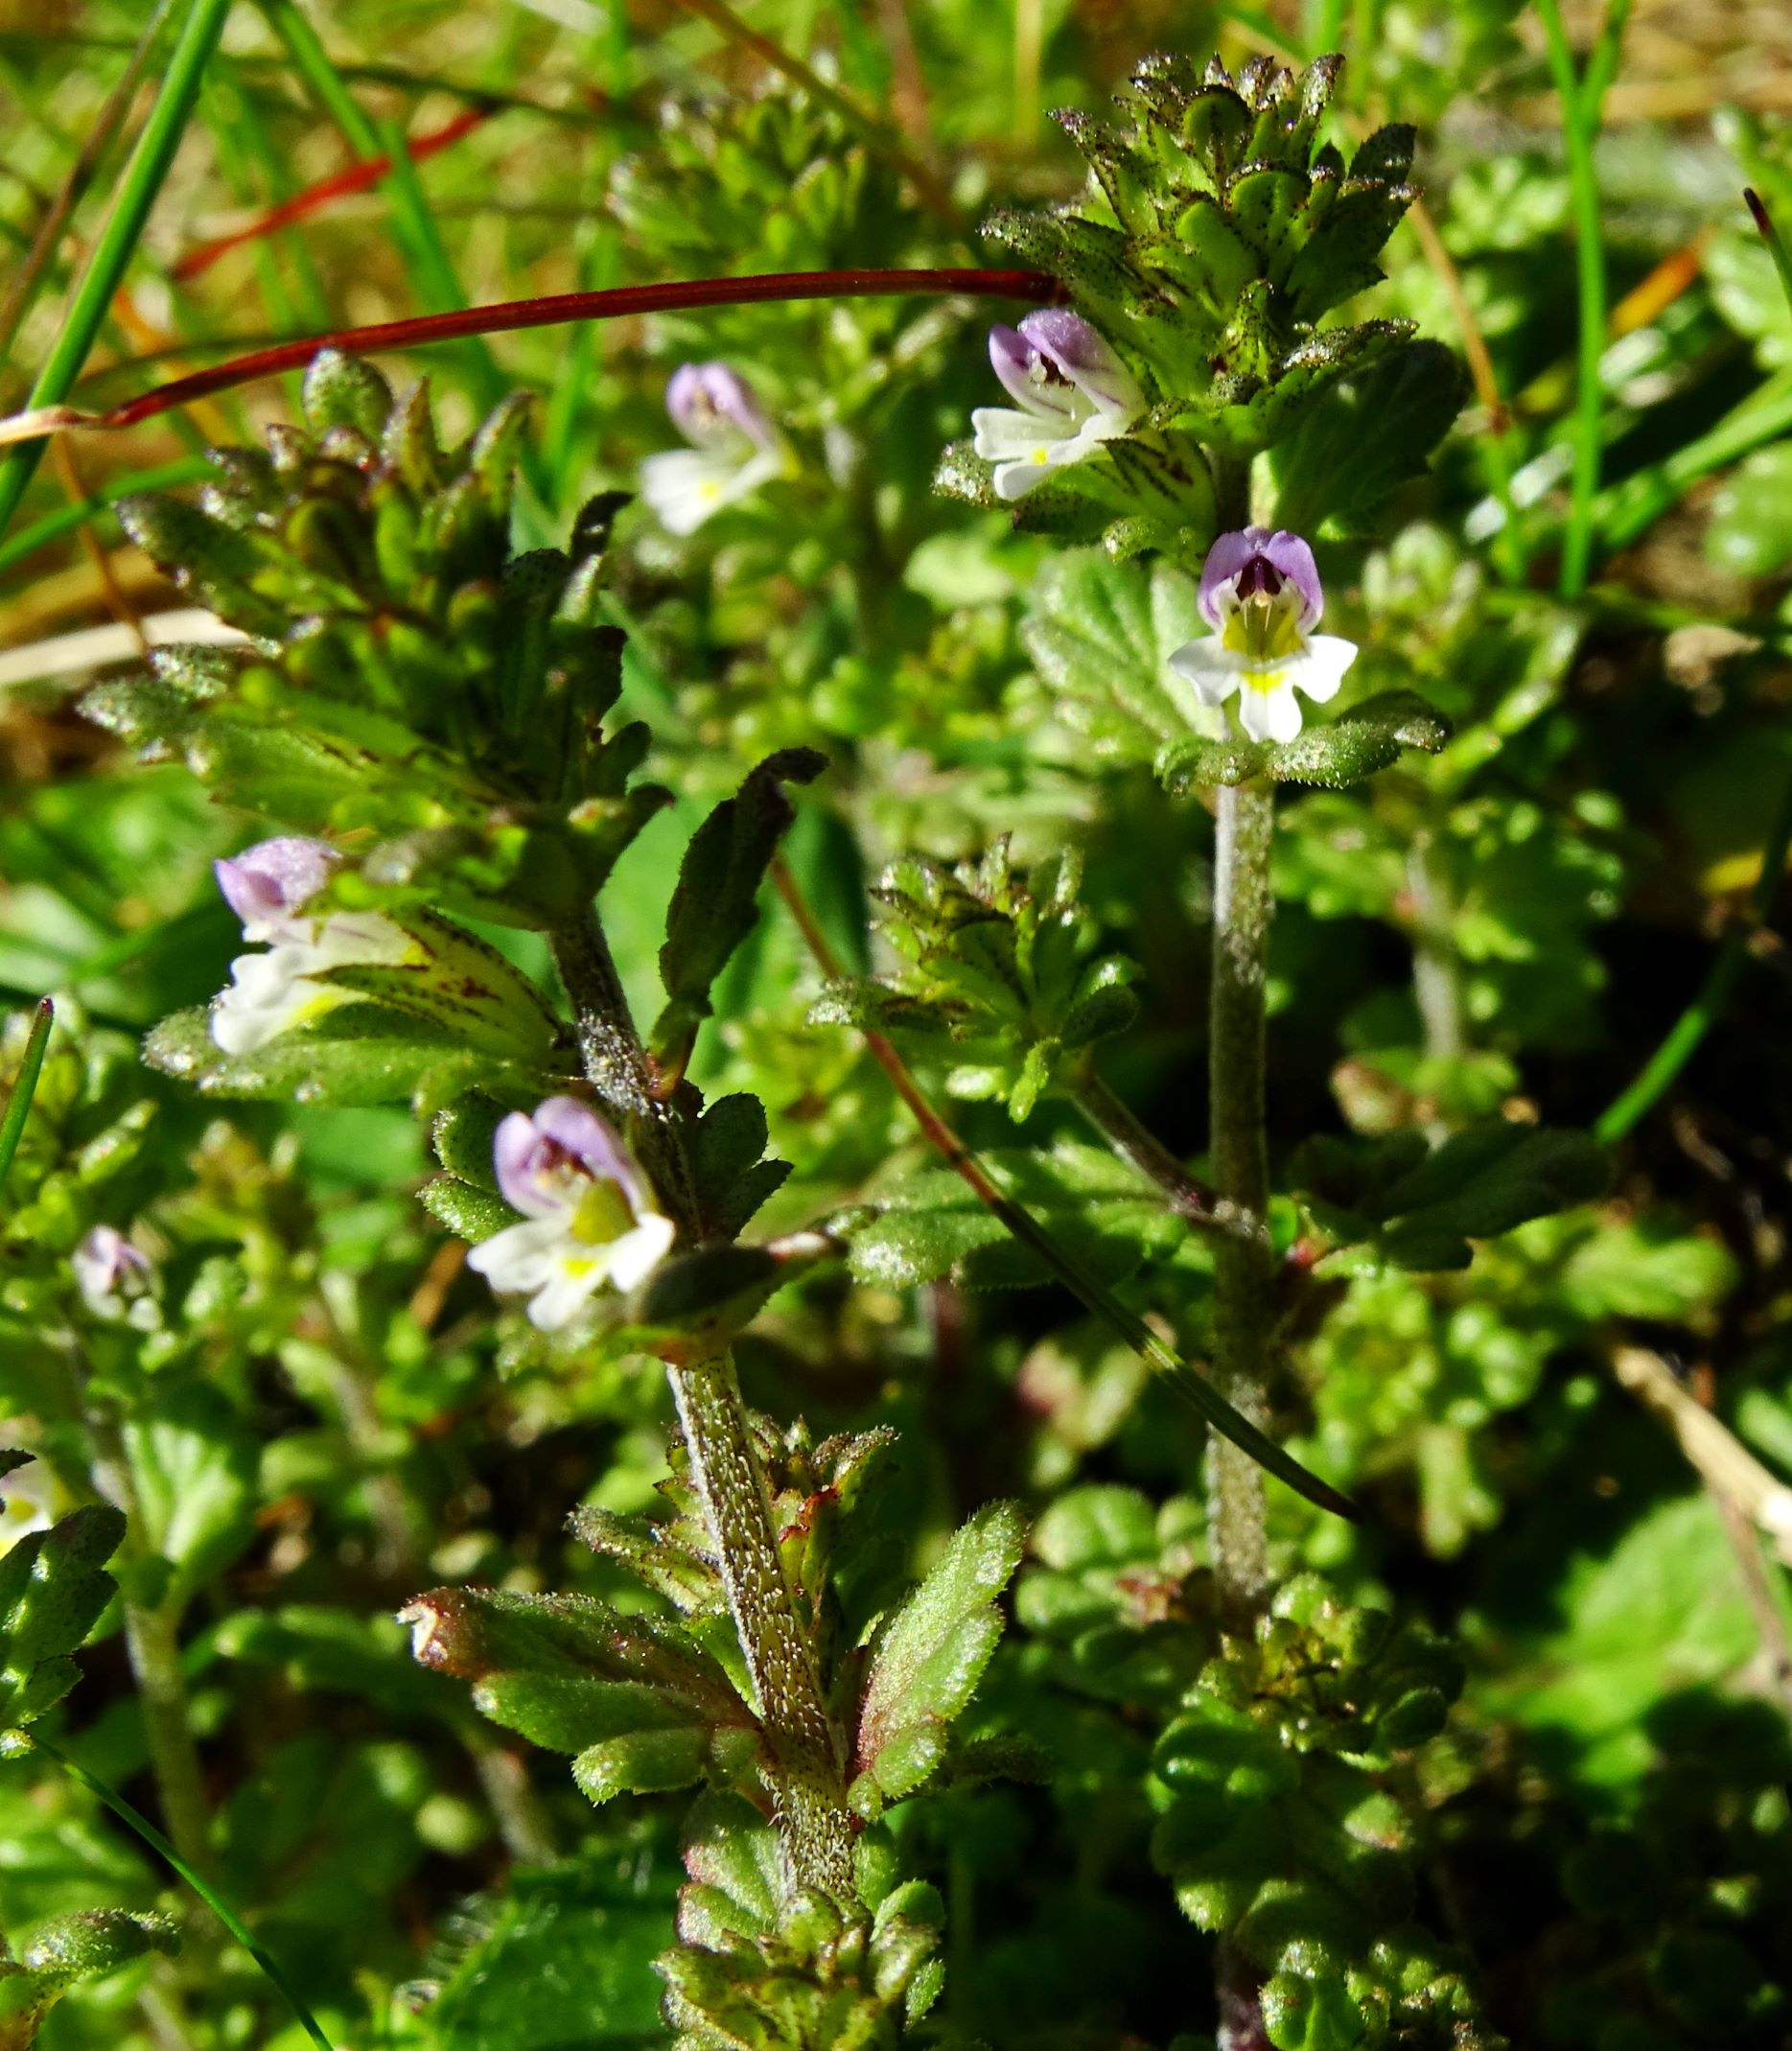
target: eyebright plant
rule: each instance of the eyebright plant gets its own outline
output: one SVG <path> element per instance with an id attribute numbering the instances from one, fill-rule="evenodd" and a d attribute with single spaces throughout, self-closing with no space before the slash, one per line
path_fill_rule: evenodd
<path id="1" fill-rule="evenodd" d="M 137 757 L 82 783 L 80 834 L 49 785 L 0 847 L 78 936 L 128 904 L 74 965 L 57 1030 L 8 1027 L 0 1350 L 20 1449 L 0 1452 L 0 1741 L 21 1869 L 78 1870 L 82 1898 L 0 1957 L 0 2046 L 381 2042 L 414 2051 L 674 2043 L 678 2051 L 989 2050 L 1460 2051 L 1780 2043 L 1791 1830 L 1781 1711 L 1715 1693 L 1767 1630 L 1748 1516 L 1662 1480 L 1674 1457 L 1601 1375 L 1622 1337 L 1713 1344 L 1784 1292 L 1759 1205 L 1733 1253 L 1570 1125 L 1606 971 L 1588 937 L 1645 845 L 1612 788 L 1645 784 L 1565 683 L 1588 613 L 1524 583 L 1534 501 L 1504 478 L 1503 588 L 1472 554 L 1460 444 L 1430 474 L 1467 387 L 1388 242 L 1416 200 L 1411 128 L 1367 133 L 1334 105 L 1342 61 L 1147 59 L 1105 118 L 1058 116 L 1087 175 L 1062 203 L 990 213 L 1013 324 L 976 301 L 959 204 L 994 172 L 941 178 L 920 133 L 862 113 L 878 51 L 845 75 L 643 111 L 618 67 L 591 162 L 581 283 L 703 272 L 754 291 L 667 297 L 614 349 L 569 336 L 538 410 L 477 350 L 400 389 L 351 348 L 319 350 L 265 446 L 211 449 L 203 483 L 128 494 L 123 531 L 217 628 L 86 690 L 81 711 Z M 1661 1363 L 1648 1400 L 1769 1503 L 1775 1479 Z M 448 249 L 397 140 L 381 159 L 406 250 L 448 298 Z M 223 175 L 269 160 L 259 58 L 219 83 Z M 89 1804 L 126 1818 L 227 1928 L 168 1918 L 160 1866 L 111 1856 Z M 265 11 L 296 79 L 357 112 L 306 16 Z M 1765 1339 L 1748 1387 L 1757 1451 L 1792 1446 L 1781 1360 Z M 969 60 L 988 23 L 947 7 L 926 25 L 938 36 Z M 1396 8 L 1387 35 L 1429 48 L 1433 17 Z M 116 1631 L 71 1713 L 81 1645 Z"/>

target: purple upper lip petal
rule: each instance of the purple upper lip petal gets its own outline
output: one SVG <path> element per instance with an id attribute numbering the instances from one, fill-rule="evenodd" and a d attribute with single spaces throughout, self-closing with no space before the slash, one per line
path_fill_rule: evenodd
<path id="1" fill-rule="evenodd" d="M 281 836 L 255 845 L 237 857 L 217 860 L 213 867 L 221 895 L 244 925 L 289 917 L 321 890 L 339 856 L 324 843 L 300 836 Z"/>
<path id="2" fill-rule="evenodd" d="M 1228 586 L 1239 595 L 1275 595 L 1283 582 L 1292 585 L 1301 600 L 1299 626 L 1304 633 L 1316 624 L 1323 612 L 1323 592 L 1312 549 L 1303 538 L 1291 532 L 1253 526 L 1221 535 L 1210 548 L 1201 573 L 1199 603 L 1203 616 L 1217 628 L 1222 623 L 1218 596 Z"/>
<path id="3" fill-rule="evenodd" d="M 667 385 L 666 404 L 669 416 L 687 439 L 696 446 L 712 444 L 734 430 L 762 448 L 770 444 L 776 431 L 748 382 L 727 362 L 713 361 L 680 365 Z"/>

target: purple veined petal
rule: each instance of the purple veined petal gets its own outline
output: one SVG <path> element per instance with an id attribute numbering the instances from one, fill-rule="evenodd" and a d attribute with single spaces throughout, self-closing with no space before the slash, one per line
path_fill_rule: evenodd
<path id="1" fill-rule="evenodd" d="M 676 428 L 696 448 L 727 447 L 742 435 L 761 450 L 777 444 L 777 431 L 749 384 L 729 364 L 719 361 L 683 364 L 672 376 L 666 390 L 666 409 Z"/>
<path id="2" fill-rule="evenodd" d="M 235 857 L 216 860 L 213 870 L 222 896 L 247 930 L 252 927 L 271 928 L 291 916 L 321 890 L 340 856 L 322 841 L 288 835 L 262 842 Z"/>
<path id="3" fill-rule="evenodd" d="M 650 1205 L 650 1195 L 640 1172 L 605 1121 L 586 1106 L 568 1096 L 546 1099 L 533 1115 L 512 1112 L 499 1126 L 494 1142 L 494 1168 L 501 1193 L 514 1209 L 528 1217 L 541 1218 L 570 1207 L 564 1178 L 570 1161 L 584 1177 L 616 1182 L 635 1212 Z"/>
<path id="4" fill-rule="evenodd" d="M 612 1180 L 619 1186 L 634 1210 L 651 1206 L 651 1192 L 639 1167 L 606 1120 L 583 1103 L 565 1095 L 547 1099 L 536 1110 L 534 1124 L 542 1136 L 578 1157 L 594 1178 Z"/>
<path id="5" fill-rule="evenodd" d="M 1302 602 L 1298 625 L 1304 633 L 1315 623 L 1323 613 L 1323 592 L 1312 549 L 1303 538 L 1291 532 L 1252 526 L 1220 535 L 1210 547 L 1201 573 L 1199 608 L 1216 629 L 1223 623 L 1220 598 L 1225 587 L 1237 588 L 1258 565 L 1267 565 L 1277 579 L 1292 585 Z"/>
<path id="6" fill-rule="evenodd" d="M 1067 394 L 1061 385 L 1056 388 L 1034 374 L 1040 356 L 1021 332 L 1012 327 L 998 324 L 990 330 L 989 349 L 992 367 L 1008 394 L 1028 413 L 1055 412 L 1068 415 Z"/>
<path id="7" fill-rule="evenodd" d="M 1053 368 L 1097 405 L 1112 411 L 1133 412 L 1142 408 L 1145 398 L 1136 381 L 1105 338 L 1088 321 L 1067 309 L 1046 307 L 1027 315 L 1019 324 L 1018 336 Z"/>

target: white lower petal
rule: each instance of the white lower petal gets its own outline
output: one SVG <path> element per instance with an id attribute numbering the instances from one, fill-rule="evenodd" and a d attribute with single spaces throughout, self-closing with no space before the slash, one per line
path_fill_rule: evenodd
<path id="1" fill-rule="evenodd" d="M 667 531 L 682 537 L 692 533 L 709 519 L 766 480 L 763 454 L 737 463 L 696 449 L 653 454 L 642 461 L 640 473 L 641 496 Z"/>
<path id="2" fill-rule="evenodd" d="M 1238 658 L 1216 637 L 1183 644 L 1168 657 L 1168 666 L 1192 686 L 1204 705 L 1219 706 L 1239 687 L 1243 668 Z"/>
<path id="3" fill-rule="evenodd" d="M 671 1221 L 657 1213 L 647 1212 L 640 1215 L 634 1227 L 613 1243 L 609 1248 L 609 1277 L 617 1289 L 625 1293 L 637 1288 L 660 1264 L 673 1245 L 676 1229 Z"/>
<path id="4" fill-rule="evenodd" d="M 1298 688 L 1316 703 L 1327 703 L 1337 695 L 1343 677 L 1356 658 L 1358 645 L 1340 637 L 1315 634 L 1309 638 L 1302 655 L 1288 665 L 1288 674 Z"/>
<path id="5" fill-rule="evenodd" d="M 999 463 L 1021 461 L 1051 461 L 1049 452 L 1075 438 L 1075 424 L 1059 415 L 1043 415 L 1004 408 L 977 408 L 971 415 L 974 454 L 984 460 Z"/>
<path id="6" fill-rule="evenodd" d="M 1008 463 L 996 467 L 991 481 L 997 498 L 1006 502 L 1012 502 L 1049 480 L 1055 466 L 1048 456 L 1042 455 L 1037 458 Z"/>
<path id="7" fill-rule="evenodd" d="M 1243 679 L 1236 711 L 1243 729 L 1251 740 L 1284 742 L 1292 740 L 1301 731 L 1302 714 L 1290 671 L 1287 667 L 1275 673 L 1276 681 L 1266 686 L 1247 675 Z"/>
<path id="8" fill-rule="evenodd" d="M 238 957 L 232 964 L 233 984 L 214 1002 L 210 1024 L 212 1040 L 226 1054 L 239 1055 L 256 1052 L 287 1030 L 351 1000 L 352 992 L 312 980 L 307 971 L 316 966 L 315 950 L 306 944 L 278 945 L 265 953 Z"/>
<path id="9" fill-rule="evenodd" d="M 560 1330 L 575 1318 L 607 1279 L 605 1265 L 597 1260 L 569 1257 L 561 1262 L 557 1271 L 532 1298 L 527 1309 L 530 1322 L 541 1331 Z"/>
<path id="10" fill-rule="evenodd" d="M 548 1215 L 530 1219 L 504 1229 L 472 1248 L 467 1257 L 468 1268 L 484 1275 L 494 1290 L 501 1294 L 525 1294 L 547 1286 L 561 1270 L 567 1247 L 577 1245 L 570 1237 L 569 1212 L 558 1210 Z"/>

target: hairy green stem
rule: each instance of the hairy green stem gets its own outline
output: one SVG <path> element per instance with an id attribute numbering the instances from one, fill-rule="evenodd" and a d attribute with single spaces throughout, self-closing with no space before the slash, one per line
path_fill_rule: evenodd
<path id="1" fill-rule="evenodd" d="M 146 1605 L 132 1598 L 128 1578 L 122 1603 L 127 1650 L 138 1694 L 150 1764 L 168 1834 L 186 1864 L 202 1873 L 211 1871 L 210 1814 L 180 1663 L 177 1616 L 166 1602 Z M 90 1407 L 85 1417 L 95 1486 L 127 1517 L 128 1546 L 140 1558 L 148 1543 L 135 1478 L 120 1426 L 110 1415 Z"/>
<path id="2" fill-rule="evenodd" d="M 849 1903 L 852 1898 L 852 1817 L 846 1801 L 843 1774 L 813 1653 L 780 1553 L 769 1485 L 752 1440 L 731 1355 L 724 1353 L 669 1368 L 671 1383 L 695 1482 L 712 1534 L 723 1583 L 756 1693 L 760 1715 L 774 1760 L 780 1825 L 799 1883 L 823 1889 Z"/>
<path id="3" fill-rule="evenodd" d="M 1265 1392 L 1273 1313 L 1273 1261 L 1268 1227 L 1268 1183 L 1265 1130 L 1264 987 L 1271 905 L 1269 860 L 1274 801 L 1272 785 L 1255 781 L 1218 790 L 1210 1034 L 1211 1161 L 1218 1220 L 1229 1228 L 1215 1240 L 1213 1375 L 1222 1396 L 1259 1427 L 1268 1415 Z M 1222 1620 L 1231 1631 L 1249 1630 L 1268 1588 L 1263 1477 L 1258 1465 L 1230 1442 L 1213 1437 L 1208 1452 L 1209 1532 Z"/>
<path id="4" fill-rule="evenodd" d="M 752 1435 L 731 1356 L 722 1354 L 668 1363 L 668 1372 L 691 1467 L 772 1755 L 780 1827 L 797 1881 L 851 1901 L 854 1819 L 847 1805 L 840 1755 L 825 1705 L 817 1665 L 778 1545 L 770 1488 Z M 593 917 L 553 935 L 556 958 L 572 1008 L 587 1076 L 607 1105 L 622 1116 L 666 1212 L 689 1240 L 699 1225 L 683 1130 L 669 1105 L 662 1103 L 601 925 Z"/>
<path id="5" fill-rule="evenodd" d="M 1425 1052 L 1431 1058 L 1459 1058 L 1465 1050 L 1460 967 L 1449 921 L 1449 907 L 1443 888 L 1430 858 L 1431 836 L 1424 831 L 1412 844 L 1408 858 L 1408 892 L 1412 904 L 1413 989 L 1425 1034 Z"/>

